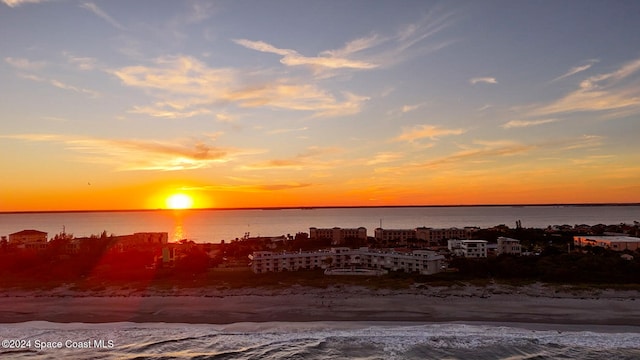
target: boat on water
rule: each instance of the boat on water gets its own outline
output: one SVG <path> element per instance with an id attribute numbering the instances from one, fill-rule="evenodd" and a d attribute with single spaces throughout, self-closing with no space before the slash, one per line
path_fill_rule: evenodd
<path id="1" fill-rule="evenodd" d="M 349 268 L 329 268 L 324 271 L 324 275 L 349 275 L 372 276 L 379 276 L 384 275 L 388 273 L 388 271 L 383 269 L 372 269 L 351 267 Z"/>

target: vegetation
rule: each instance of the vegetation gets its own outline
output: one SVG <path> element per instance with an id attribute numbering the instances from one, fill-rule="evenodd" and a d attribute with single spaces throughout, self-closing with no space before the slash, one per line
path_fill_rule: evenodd
<path id="1" fill-rule="evenodd" d="M 359 285 L 372 288 L 403 289 L 420 284 L 444 286 L 465 283 L 484 285 L 497 281 L 517 285 L 540 281 L 548 283 L 595 287 L 606 286 L 640 288 L 640 251 L 626 253 L 634 257 L 630 260 L 621 257 L 622 253 L 599 248 L 574 249 L 570 247 L 574 233 L 570 231 L 548 232 L 543 229 L 508 228 L 504 225 L 480 230 L 477 236 L 491 241 L 502 235 L 520 239 L 524 249 L 540 255 L 518 257 L 506 255 L 479 259 L 452 258 L 448 264 L 451 271 L 429 276 L 398 272 L 378 277 L 344 276 L 325 276 L 321 270 L 257 274 L 252 273 L 247 266 L 247 255 L 259 250 L 282 251 L 304 251 L 330 247 L 328 240 L 311 240 L 301 234 L 284 241 L 274 243 L 263 239 L 243 239 L 224 244 L 195 244 L 186 240 L 179 244 L 180 254 L 170 265 L 162 262 L 162 246 L 158 244 L 127 249 L 117 248 L 112 237 L 103 232 L 82 243 L 81 247 L 70 250 L 72 236 L 65 234 L 55 235 L 44 251 L 27 251 L 14 248 L 5 243 L 0 244 L 0 288 L 50 288 L 66 284 L 78 289 L 103 289 L 110 286 L 138 289 L 170 289 L 176 287 L 208 287 L 222 289 L 254 287 L 284 288 L 298 285 L 325 288 L 330 286 Z M 607 226 L 600 226 L 595 231 L 630 230 Z M 351 246 L 378 246 L 370 238 L 368 244 L 354 243 Z"/>

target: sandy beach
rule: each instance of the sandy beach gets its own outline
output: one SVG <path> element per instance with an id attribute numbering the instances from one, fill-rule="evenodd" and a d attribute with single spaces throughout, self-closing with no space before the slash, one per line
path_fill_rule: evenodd
<path id="1" fill-rule="evenodd" d="M 403 290 L 376 290 L 355 286 L 337 286 L 324 289 L 295 286 L 283 289 L 245 288 L 241 289 L 185 288 L 166 290 L 105 289 L 100 291 L 80 292 L 64 288 L 30 291 L 17 290 L 11 291 L 5 290 L 0 297 L 0 323 L 13 323 L 37 320 L 66 323 L 71 322 L 97 323 L 126 321 L 135 322 L 199 323 L 224 324 L 240 322 L 301 321 L 358 321 L 477 322 L 566 324 L 585 325 L 622 325 L 640 328 L 640 295 L 639 291 L 589 290 L 576 290 L 548 287 L 541 283 L 518 287 L 500 285 L 481 287 L 466 285 L 457 285 L 446 287 L 419 287 Z"/>

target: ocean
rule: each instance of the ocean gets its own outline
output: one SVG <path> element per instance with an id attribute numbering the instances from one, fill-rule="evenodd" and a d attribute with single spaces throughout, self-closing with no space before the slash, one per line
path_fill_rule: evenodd
<path id="1" fill-rule="evenodd" d="M 299 323 L 283 322 L 261 323 L 240 323 L 224 325 L 204 325 L 149 323 L 63 324 L 36 321 L 16 324 L 4 324 L 0 330 L 0 337 L 3 341 L 0 356 L 15 359 L 281 359 L 467 359 L 515 360 L 524 359 L 640 359 L 640 333 L 627 327 L 601 326 L 594 331 L 586 327 L 532 324 L 515 325 L 439 323 L 423 324 L 347 322 L 315 322 Z"/>
<path id="2" fill-rule="evenodd" d="M 170 240 L 190 239 L 196 242 L 216 243 L 241 238 L 247 233 L 251 236 L 277 236 L 309 231 L 310 227 L 327 228 L 338 227 L 349 228 L 364 226 L 371 237 L 375 228 L 413 228 L 422 226 L 438 228 L 474 226 L 485 228 L 503 224 L 513 228 L 519 219 L 524 227 L 544 228 L 550 225 L 605 224 L 633 223 L 640 220 L 640 206 L 463 206 L 459 207 L 417 207 L 349 208 L 288 209 L 272 210 L 167 210 L 111 212 L 23 213 L 0 213 L 0 236 L 27 229 L 34 229 L 47 232 L 50 238 L 63 231 L 78 237 L 101 233 L 105 231 L 109 234 L 124 235 L 136 232 L 168 232 Z"/>

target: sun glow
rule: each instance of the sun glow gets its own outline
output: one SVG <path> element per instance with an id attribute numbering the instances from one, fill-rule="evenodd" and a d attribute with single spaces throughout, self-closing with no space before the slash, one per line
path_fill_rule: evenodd
<path id="1" fill-rule="evenodd" d="M 189 195 L 183 194 L 173 194 L 166 199 L 166 204 L 167 208 L 172 209 L 187 209 L 192 208 L 193 204 L 193 199 Z"/>

